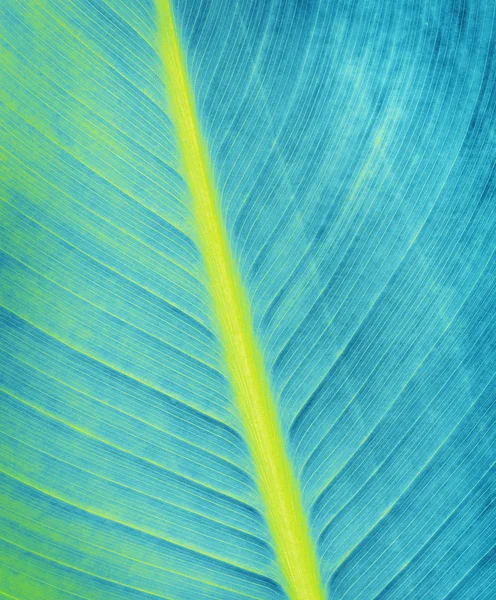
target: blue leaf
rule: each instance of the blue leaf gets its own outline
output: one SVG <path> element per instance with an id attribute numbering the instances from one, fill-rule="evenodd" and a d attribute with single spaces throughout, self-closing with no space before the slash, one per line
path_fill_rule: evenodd
<path id="1" fill-rule="evenodd" d="M 496 133 L 495 4 L 488 0 L 438 2 L 233 2 L 229 0 L 6 0 L 0 7 L 0 199 L 0 598 L 19 600 L 108 600 L 379 599 L 490 600 L 496 588 L 496 311 Z"/>

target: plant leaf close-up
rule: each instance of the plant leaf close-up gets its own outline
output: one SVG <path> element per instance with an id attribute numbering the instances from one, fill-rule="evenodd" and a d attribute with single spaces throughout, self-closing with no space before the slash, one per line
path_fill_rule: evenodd
<path id="1" fill-rule="evenodd" d="M 280 0 L 0 0 L 0 600 L 15 600 L 443 600 L 496 599 L 496 63 L 496 4 L 491 0 Z"/>

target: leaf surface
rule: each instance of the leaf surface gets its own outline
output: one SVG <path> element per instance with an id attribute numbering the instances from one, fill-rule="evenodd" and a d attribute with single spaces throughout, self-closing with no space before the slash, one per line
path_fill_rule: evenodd
<path id="1" fill-rule="evenodd" d="M 1 423 L 0 428 L 0 597 L 18 600 L 273 599 L 491 599 L 496 585 L 495 460 L 495 128 L 495 7 L 493 2 L 255 2 L 169 0 L 7 0 L 0 8 L 0 198 Z"/>

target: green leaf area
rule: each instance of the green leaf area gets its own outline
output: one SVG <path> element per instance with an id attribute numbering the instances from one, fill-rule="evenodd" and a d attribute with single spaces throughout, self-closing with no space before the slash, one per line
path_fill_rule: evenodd
<path id="1" fill-rule="evenodd" d="M 253 0 L 2 0 L 0 10 L 0 600 L 488 600 L 496 598 L 496 6 L 493 0 Z"/>

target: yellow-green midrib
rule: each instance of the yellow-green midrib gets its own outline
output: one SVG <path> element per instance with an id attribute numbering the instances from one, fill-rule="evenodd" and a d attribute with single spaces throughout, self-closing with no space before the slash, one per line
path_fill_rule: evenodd
<path id="1" fill-rule="evenodd" d="M 186 180 L 192 196 L 200 244 L 204 259 L 234 393 L 256 469 L 260 490 L 266 509 L 267 518 L 277 555 L 290 598 L 294 600 L 320 600 L 324 598 L 321 584 L 317 559 L 300 495 L 287 455 L 275 411 L 275 407 L 261 357 L 253 331 L 246 297 L 227 239 L 219 208 L 217 193 L 211 174 L 206 149 L 202 142 L 185 65 L 179 42 L 170 0 L 157 0 L 161 50 L 171 115 L 174 122 Z"/>

